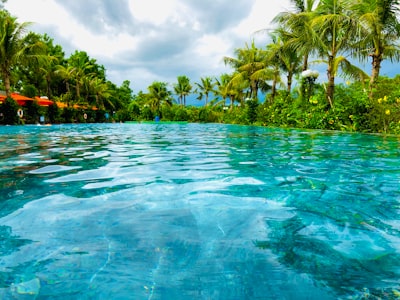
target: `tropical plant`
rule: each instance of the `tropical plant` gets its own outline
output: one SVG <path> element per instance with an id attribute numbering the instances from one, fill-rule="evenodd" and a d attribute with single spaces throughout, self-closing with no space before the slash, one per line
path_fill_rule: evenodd
<path id="1" fill-rule="evenodd" d="M 105 108 L 104 101 L 102 100 L 106 100 L 110 98 L 111 94 L 111 92 L 108 84 L 101 79 L 97 77 L 95 77 L 90 80 L 89 84 L 89 88 L 90 92 L 94 95 L 97 107 L 102 110 L 106 109 Z M 112 102 L 108 101 L 107 102 L 109 107 L 114 108 L 114 104 Z"/>
<path id="2" fill-rule="evenodd" d="M 164 104 L 169 105 L 173 104 L 172 103 L 171 92 L 169 91 L 167 87 L 167 83 L 163 82 L 155 81 L 148 88 L 149 93 L 148 97 L 147 104 L 155 113 L 159 112 L 160 108 L 160 106 Z"/>
<path id="3" fill-rule="evenodd" d="M 231 75 L 224 73 L 225 74 L 221 74 L 219 78 L 216 78 L 216 82 L 217 88 L 215 91 L 216 101 L 213 101 L 213 106 L 223 103 L 224 108 L 226 105 L 226 101 L 229 97 L 230 99 L 232 84 L 231 79 L 232 81 L 232 75 Z M 231 102 L 231 107 L 233 107 L 233 102 Z"/>
<path id="4" fill-rule="evenodd" d="M 266 51 L 256 47 L 254 41 L 253 41 L 250 48 L 247 43 L 245 48 L 239 48 L 235 49 L 235 57 L 224 57 L 225 64 L 229 65 L 234 68 L 235 72 L 232 78 L 232 84 L 238 86 L 243 82 L 247 82 L 250 90 L 247 96 L 250 98 L 258 99 L 258 93 L 259 87 L 261 82 L 265 81 L 269 78 L 265 74 L 264 70 L 266 67 Z"/>
<path id="5" fill-rule="evenodd" d="M 55 73 L 61 76 L 62 79 L 63 77 L 63 82 L 65 83 L 66 91 L 68 95 L 68 97 L 62 97 L 66 99 L 67 101 L 67 105 L 69 105 L 70 96 L 72 95 L 70 87 L 70 83 L 74 76 L 74 74 L 75 68 L 69 65 L 63 66 L 65 65 L 58 65 L 56 69 Z"/>
<path id="6" fill-rule="evenodd" d="M 272 21 L 280 25 L 279 34 L 284 41 L 287 47 L 295 51 L 301 57 L 303 57 L 302 71 L 309 69 L 309 55 L 315 54 L 314 33 L 313 29 L 311 26 L 311 21 L 313 14 L 318 2 L 317 0 L 290 0 L 290 1 L 294 7 L 294 11 L 284 12 L 277 15 Z"/>
<path id="7" fill-rule="evenodd" d="M 8 98 L 11 94 L 11 73 L 12 69 L 16 64 L 29 59 L 29 58 L 36 57 L 41 54 L 43 46 L 40 42 L 32 44 L 28 42 L 26 32 L 30 23 L 26 22 L 20 24 L 15 17 L 11 16 L 6 10 L 0 10 L 0 70 L 2 78 L 4 82 L 5 91 Z"/>
<path id="8" fill-rule="evenodd" d="M 333 107 L 334 97 L 335 78 L 340 68 L 347 74 L 352 77 L 365 78 L 366 74 L 360 69 L 354 66 L 345 56 L 348 52 L 352 50 L 351 46 L 355 39 L 359 38 L 356 21 L 348 14 L 351 8 L 349 0 L 321 0 L 311 20 L 311 24 L 314 34 L 313 42 L 320 57 L 324 58 L 327 65 L 327 74 L 328 80 L 326 93 L 326 97 L 330 107 Z"/>
<path id="9" fill-rule="evenodd" d="M 195 84 L 197 87 L 196 92 L 199 93 L 198 100 L 202 100 L 204 95 L 205 97 L 205 106 L 207 106 L 210 92 L 214 92 L 214 87 L 215 89 L 216 82 L 213 81 L 213 78 L 209 77 L 204 77 L 200 78 L 201 82 L 199 83 L 196 82 Z"/>
<path id="10" fill-rule="evenodd" d="M 192 89 L 192 85 L 190 84 L 190 80 L 187 76 L 183 75 L 177 77 L 177 84 L 174 85 L 174 92 L 178 95 L 179 103 L 184 106 L 186 106 L 186 98 L 190 93 Z"/>
<path id="11" fill-rule="evenodd" d="M 369 83 L 370 97 L 372 97 L 372 92 L 375 87 L 375 83 L 379 76 L 382 62 L 385 59 L 392 61 L 400 61 L 400 46 L 398 42 L 400 34 L 400 26 L 398 16 L 400 12 L 400 1 L 396 0 L 358 0 L 352 5 L 353 18 L 358 21 L 362 37 L 359 41 L 358 48 L 358 57 L 364 60 L 372 57 L 372 69 Z"/>
<path id="12" fill-rule="evenodd" d="M 301 68 L 301 58 L 298 54 L 296 50 L 288 45 L 289 40 L 285 30 L 281 26 L 271 35 L 272 43 L 267 46 L 269 55 L 270 61 L 276 61 L 276 63 L 282 71 L 286 73 L 287 85 L 287 92 L 290 94 L 294 75 L 300 72 Z"/>

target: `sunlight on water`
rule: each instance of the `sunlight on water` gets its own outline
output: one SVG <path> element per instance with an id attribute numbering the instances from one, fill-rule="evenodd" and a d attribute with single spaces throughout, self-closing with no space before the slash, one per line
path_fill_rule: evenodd
<path id="1" fill-rule="evenodd" d="M 0 299 L 397 299 L 400 295 L 400 178 L 399 139 L 394 137 L 315 131 L 286 130 L 227 125 L 193 124 L 97 124 L 93 125 L 25 126 L 0 128 L 0 177 L 1 199 L 0 222 Z"/>

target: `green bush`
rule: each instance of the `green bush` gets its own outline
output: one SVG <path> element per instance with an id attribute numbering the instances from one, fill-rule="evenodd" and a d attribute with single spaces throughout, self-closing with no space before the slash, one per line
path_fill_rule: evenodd
<path id="1" fill-rule="evenodd" d="M 20 119 L 17 113 L 18 109 L 22 109 L 13 98 L 7 97 L 2 105 L 0 105 L 0 112 L 2 115 L 2 124 L 9 125 L 23 124 L 23 119 Z"/>

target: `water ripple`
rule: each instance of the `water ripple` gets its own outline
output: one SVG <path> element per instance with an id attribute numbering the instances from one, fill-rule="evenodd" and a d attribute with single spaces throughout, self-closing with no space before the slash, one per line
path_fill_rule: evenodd
<path id="1" fill-rule="evenodd" d="M 5 127 L 0 136 L 0 186 L 3 197 L 0 219 L 0 233 L 2 240 L 0 247 L 0 298 L 23 298 L 28 295 L 40 298 L 89 298 L 160 299 L 164 298 L 263 299 L 361 299 L 365 297 L 394 299 L 400 288 L 400 230 L 399 226 L 400 196 L 398 185 L 400 181 L 399 140 L 395 137 L 316 131 L 286 130 L 240 126 L 184 124 L 95 124 L 27 127 Z"/>

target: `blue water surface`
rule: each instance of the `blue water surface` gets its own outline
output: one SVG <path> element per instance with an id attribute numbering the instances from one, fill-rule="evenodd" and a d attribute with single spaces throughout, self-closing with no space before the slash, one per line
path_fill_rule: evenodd
<path id="1" fill-rule="evenodd" d="M 108 124 L 0 127 L 0 299 L 400 299 L 400 182 L 399 137 L 332 132 L 291 130 L 244 126 L 205 124 Z"/>

